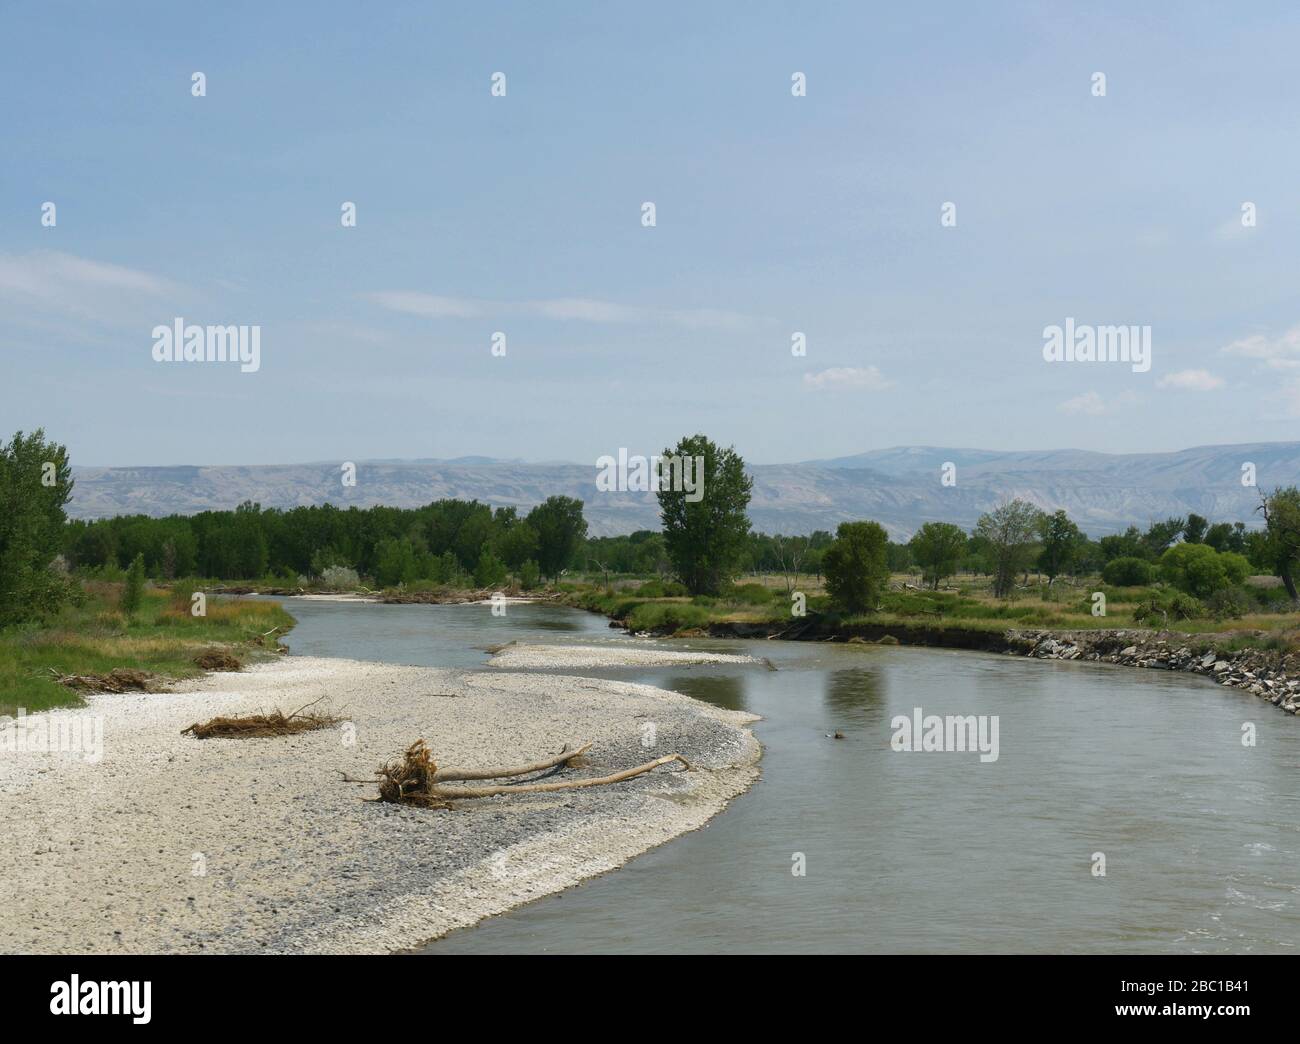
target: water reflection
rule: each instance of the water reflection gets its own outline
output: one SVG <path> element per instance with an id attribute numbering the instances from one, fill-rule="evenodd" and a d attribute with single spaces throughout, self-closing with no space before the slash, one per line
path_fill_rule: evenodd
<path id="1" fill-rule="evenodd" d="M 654 683 L 662 687 L 712 704 L 728 710 L 748 711 L 744 677 L 740 675 L 706 675 L 681 673 L 677 674 L 666 674 L 656 679 Z"/>
<path id="2" fill-rule="evenodd" d="M 836 721 L 859 728 L 875 726 L 883 720 L 885 711 L 885 687 L 883 675 L 871 666 L 826 671 L 824 688 L 826 707 Z"/>

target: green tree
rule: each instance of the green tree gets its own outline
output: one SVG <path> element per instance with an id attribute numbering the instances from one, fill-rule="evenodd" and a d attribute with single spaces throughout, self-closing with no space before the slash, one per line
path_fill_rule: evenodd
<path id="1" fill-rule="evenodd" d="M 123 613 L 129 617 L 139 610 L 142 603 L 146 577 L 145 564 L 143 554 L 137 554 L 133 560 L 127 573 L 120 600 L 120 607 Z"/>
<path id="2" fill-rule="evenodd" d="M 1135 557 L 1150 560 L 1152 556 L 1147 546 L 1143 541 L 1141 533 L 1136 526 L 1131 526 L 1121 535 L 1111 535 L 1099 538 L 1098 545 L 1103 561 L 1108 562 L 1116 558 Z"/>
<path id="3" fill-rule="evenodd" d="M 994 596 L 1002 598 L 1008 597 L 1013 592 L 1016 575 L 1028 567 L 1041 512 L 1031 504 L 1021 499 L 1015 499 L 980 517 L 975 530 L 976 534 L 986 541 L 990 567 L 994 580 Z"/>
<path id="4" fill-rule="evenodd" d="M 68 581 L 49 567 L 63 547 L 66 504 L 73 486 L 66 448 L 46 441 L 43 429 L 28 435 L 18 432 L 7 446 L 0 446 L 0 625 L 32 619 L 56 611 L 71 593 Z"/>
<path id="5" fill-rule="evenodd" d="M 1159 563 L 1162 576 L 1166 581 L 1183 591 L 1199 598 L 1205 598 L 1219 591 L 1242 582 L 1251 570 L 1244 556 L 1229 552 L 1220 554 L 1206 544 L 1180 543 L 1168 549 L 1162 556 Z"/>
<path id="6" fill-rule="evenodd" d="M 1142 537 L 1143 543 L 1147 549 L 1150 557 L 1159 558 L 1182 533 L 1186 529 L 1187 522 L 1185 518 L 1172 517 L 1160 522 L 1153 522 Z"/>
<path id="7" fill-rule="evenodd" d="M 411 541 L 407 538 L 382 540 L 376 548 L 376 563 L 374 569 L 375 583 L 382 588 L 411 583 L 418 578 L 417 556 Z"/>
<path id="8" fill-rule="evenodd" d="M 880 595 L 889 577 L 887 554 L 888 537 L 885 530 L 875 521 L 841 523 L 838 527 L 836 538 L 823 552 L 822 565 L 826 580 L 826 589 L 834 604 L 843 611 L 853 613 L 873 610 L 878 606 Z"/>
<path id="9" fill-rule="evenodd" d="M 1205 542 L 1209 523 L 1207 518 L 1194 513 L 1189 513 L 1183 532 L 1183 540 L 1188 543 L 1200 543 Z"/>
<path id="10" fill-rule="evenodd" d="M 475 568 L 474 579 L 476 586 L 483 588 L 491 587 L 501 584 L 507 576 L 507 568 L 504 562 L 489 549 L 484 549 Z"/>
<path id="11" fill-rule="evenodd" d="M 747 511 L 752 492 L 752 479 L 745 474 L 744 461 L 733 448 L 722 449 L 701 433 L 681 439 L 675 448 L 664 450 L 664 458 L 693 466 L 696 491 L 687 490 L 685 481 L 673 482 L 661 477 L 657 497 L 660 507 L 665 549 L 676 574 L 691 594 L 717 595 L 735 575 L 746 552 L 750 527 Z M 702 460 L 702 472 L 696 465 Z"/>
<path id="12" fill-rule="evenodd" d="M 1152 578 L 1152 567 L 1146 559 L 1131 556 L 1113 559 L 1102 568 L 1102 578 L 1105 583 L 1117 586 L 1141 586 L 1150 583 Z"/>
<path id="13" fill-rule="evenodd" d="M 518 573 L 519 585 L 526 591 L 532 590 L 538 586 L 540 579 L 540 570 L 536 562 L 531 559 L 521 564 Z"/>
<path id="14" fill-rule="evenodd" d="M 537 535 L 536 560 L 543 574 L 555 579 L 569 566 L 586 536 L 587 524 L 584 518 L 582 501 L 568 496 L 552 496 L 529 512 L 525 522 Z"/>
<path id="15" fill-rule="evenodd" d="M 958 526 L 940 522 L 926 522 L 909 541 L 912 560 L 921 568 L 923 580 L 936 589 L 942 580 L 956 574 L 967 545 L 967 536 Z"/>
<path id="16" fill-rule="evenodd" d="M 1295 602 L 1298 596 L 1294 575 L 1300 555 L 1300 490 L 1293 486 L 1276 489 L 1270 496 L 1261 495 L 1260 511 L 1265 518 L 1266 530 L 1257 554 L 1266 561 L 1276 575 L 1281 578 L 1290 598 Z"/>
<path id="17" fill-rule="evenodd" d="M 1211 525 L 1207 531 L 1203 542 L 1211 546 L 1217 551 L 1229 551 L 1239 553 L 1246 553 L 1246 535 L 1244 523 L 1239 522 L 1233 523 L 1222 522 Z"/>
<path id="18" fill-rule="evenodd" d="M 530 560 L 534 560 L 538 550 L 538 535 L 531 525 L 523 521 L 516 521 L 502 532 L 495 541 L 496 552 L 512 573 L 518 575 L 524 563 Z"/>
<path id="19" fill-rule="evenodd" d="M 1049 577 L 1049 584 L 1062 573 L 1071 571 L 1087 539 L 1063 509 L 1050 514 L 1040 514 L 1037 527 L 1042 546 L 1038 559 L 1038 569 Z"/>

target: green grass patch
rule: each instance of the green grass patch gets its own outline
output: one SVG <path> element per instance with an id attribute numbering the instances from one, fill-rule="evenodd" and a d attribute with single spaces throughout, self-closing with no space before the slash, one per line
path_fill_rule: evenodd
<path id="1" fill-rule="evenodd" d="M 688 603 L 664 601 L 650 601 L 637 604 L 627 616 L 626 623 L 631 630 L 673 633 L 681 631 L 707 627 L 715 615 L 706 608 Z"/>
<path id="2" fill-rule="evenodd" d="M 128 617 L 118 609 L 118 584 L 95 583 L 88 585 L 85 600 L 45 622 L 0 630 L 0 713 L 12 714 L 19 706 L 31 711 L 78 704 L 79 696 L 56 680 L 63 675 L 102 675 L 119 666 L 147 671 L 171 680 L 203 674 L 193 658 L 216 644 L 224 647 L 243 663 L 272 654 L 277 638 L 293 626 L 294 618 L 277 603 L 208 599 L 205 617 L 191 616 L 188 587 L 179 588 L 175 596 L 168 591 L 146 590 L 140 610 Z"/>

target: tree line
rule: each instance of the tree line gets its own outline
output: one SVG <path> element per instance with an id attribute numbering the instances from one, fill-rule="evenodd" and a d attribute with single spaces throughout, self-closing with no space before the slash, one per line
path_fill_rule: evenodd
<path id="1" fill-rule="evenodd" d="M 1092 540 L 1062 511 L 1044 512 L 1023 500 L 1008 501 L 982 516 L 970 533 L 951 523 L 927 522 L 907 542 L 894 542 L 874 521 L 843 522 L 836 531 L 790 536 L 754 533 L 747 513 L 753 487 L 740 455 L 698 434 L 682 439 L 664 458 L 700 457 L 703 462 L 703 499 L 669 487 L 657 491 L 663 529 L 615 537 L 589 537 L 580 499 L 556 495 L 526 512 L 449 498 L 417 508 L 308 506 L 280 510 L 246 502 L 233 510 L 162 517 L 131 515 L 88 521 L 65 518 L 73 481 L 66 451 L 37 431 L 0 447 L 0 625 L 57 609 L 70 590 L 67 570 L 130 569 L 161 579 L 199 577 L 228 580 L 277 579 L 290 586 L 312 578 L 341 586 L 366 580 L 381 588 L 421 583 L 494 586 L 511 577 L 526 588 L 575 568 L 600 575 L 630 574 L 675 579 L 691 594 L 720 594 L 743 572 L 781 573 L 791 588 L 800 576 L 822 576 L 835 601 L 854 612 L 872 608 L 891 572 L 912 571 L 933 588 L 962 571 L 991 575 L 995 595 L 1006 598 L 1031 569 L 1049 578 L 1100 573 L 1107 583 L 1130 586 L 1171 578 L 1198 598 L 1237 582 L 1250 571 L 1273 572 L 1296 600 L 1295 575 L 1300 558 L 1300 490 L 1289 486 L 1261 499 L 1265 529 L 1249 531 L 1241 521 L 1212 523 L 1195 513 Z"/>
<path id="2" fill-rule="evenodd" d="M 62 547 L 67 563 L 76 568 L 127 567 L 139 556 L 150 576 L 167 579 L 192 575 L 227 580 L 274 578 L 293 585 L 303 578 L 347 579 L 341 574 L 370 578 L 380 588 L 426 581 L 440 583 L 476 582 L 480 587 L 501 583 L 509 576 L 535 584 L 541 577 L 555 579 L 573 562 L 587 535 L 581 500 L 556 495 L 522 515 L 513 507 L 497 508 L 475 501 L 443 499 L 418 508 L 307 506 L 283 510 L 246 502 L 232 511 L 206 511 L 190 516 L 173 515 L 162 518 L 134 515 L 66 523 Z"/>

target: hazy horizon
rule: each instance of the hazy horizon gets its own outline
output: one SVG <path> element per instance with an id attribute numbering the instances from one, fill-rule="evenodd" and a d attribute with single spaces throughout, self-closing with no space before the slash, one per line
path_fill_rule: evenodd
<path id="1" fill-rule="evenodd" d="M 1300 450 L 1300 439 L 1286 440 L 1278 439 L 1240 443 L 1211 442 L 1165 450 L 1111 451 L 1079 446 L 1008 448 L 1004 449 L 985 446 L 898 444 L 833 454 L 823 457 L 786 460 L 751 460 L 745 456 L 747 466 L 784 467 L 803 465 L 814 466 L 842 459 L 903 450 L 918 450 L 961 453 L 1018 454 L 1095 453 L 1110 457 L 1171 455 L 1199 450 L 1230 449 L 1241 447 L 1294 445 Z M 501 457 L 469 453 L 453 457 L 359 457 L 353 462 L 379 464 L 480 462 L 498 464 L 596 467 L 596 461 L 558 458 Z M 268 467 L 338 465 L 337 459 L 323 458 L 312 460 L 240 461 L 210 461 L 178 460 L 152 464 L 130 463 L 93 463 L 71 462 L 74 469 Z M 656 449 L 643 451 L 645 456 L 662 451 L 667 446 L 660 446 Z M 629 454 L 642 453 L 640 449 L 627 447 Z M 745 457 L 743 447 L 737 446 L 737 450 Z M 609 451 L 616 454 L 619 446 Z"/>

